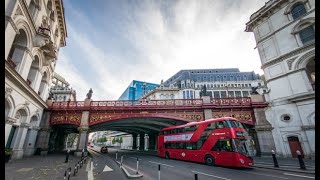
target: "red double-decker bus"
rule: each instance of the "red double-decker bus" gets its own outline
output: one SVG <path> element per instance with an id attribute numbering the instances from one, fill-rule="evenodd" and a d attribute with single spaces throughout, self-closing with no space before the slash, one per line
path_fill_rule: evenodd
<path id="1" fill-rule="evenodd" d="M 231 117 L 222 117 L 224 118 L 213 119 L 197 122 L 193 122 L 178 126 L 167 127 L 162 129 L 158 137 L 158 156 L 168 158 L 190 161 L 204 163 L 211 165 L 217 165 L 235 167 L 250 167 L 254 165 L 253 159 L 249 156 L 246 144 L 246 140 L 247 132 L 239 120 Z"/>

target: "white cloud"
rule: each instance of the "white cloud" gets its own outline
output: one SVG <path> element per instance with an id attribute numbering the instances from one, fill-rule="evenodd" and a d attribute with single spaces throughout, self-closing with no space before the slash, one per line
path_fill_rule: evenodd
<path id="1" fill-rule="evenodd" d="M 222 68 L 232 68 L 237 67 L 242 71 L 253 71 L 262 74 L 261 65 L 257 50 L 253 50 L 255 43 L 253 33 L 244 32 L 245 25 L 251 14 L 263 6 L 264 1 L 258 0 L 226 0 L 188 1 L 182 0 L 170 4 L 171 6 L 166 8 L 166 13 L 161 9 L 158 1 L 137 1 L 141 3 L 133 8 L 128 5 L 123 11 L 116 11 L 120 14 L 123 32 L 121 39 L 126 38 L 127 42 L 120 41 L 125 46 L 132 45 L 130 51 L 132 55 L 128 57 L 126 48 L 122 54 L 109 48 L 108 40 L 104 44 L 93 42 L 93 33 L 107 40 L 109 30 L 101 28 L 98 23 L 94 25 L 96 31 L 92 32 L 87 30 L 82 24 L 91 25 L 85 11 L 70 13 L 78 15 L 69 18 L 68 28 L 69 40 L 75 41 L 80 48 L 79 51 L 86 55 L 81 59 L 91 66 L 85 68 L 94 69 L 94 77 L 97 83 L 89 82 L 90 88 L 82 77 L 86 74 L 79 73 L 76 67 L 72 67 L 71 61 L 66 60 L 65 56 L 60 57 L 61 61 L 67 61 L 67 65 L 62 65 L 59 72 L 66 71 L 74 73 L 72 76 L 68 75 L 72 80 L 67 79 L 78 92 L 83 95 L 92 87 L 99 100 L 108 100 L 117 99 L 133 79 L 156 83 L 160 83 L 161 79 L 165 80 L 169 78 L 181 69 Z M 102 23 L 106 24 L 108 28 L 113 28 L 113 24 L 109 24 L 108 17 L 101 11 L 99 17 Z M 77 24 L 79 17 L 85 17 L 83 23 Z M 70 7 L 69 11 L 75 11 Z M 70 54 L 78 52 L 67 52 Z M 111 37 L 116 39 L 121 37 Z"/>

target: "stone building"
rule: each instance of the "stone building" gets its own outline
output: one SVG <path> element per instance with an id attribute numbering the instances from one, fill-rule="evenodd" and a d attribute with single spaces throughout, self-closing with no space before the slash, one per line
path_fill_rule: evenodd
<path id="1" fill-rule="evenodd" d="M 47 106 L 46 101 L 54 72 L 58 56 L 59 48 L 66 46 L 66 41 L 67 33 L 62 0 L 5 0 L 5 122 L 5 147 L 13 149 L 12 159 L 17 159 L 34 154 L 37 141 L 37 136 L 38 132 L 45 131 L 45 129 L 41 130 L 39 126 L 43 111 Z"/>
<path id="2" fill-rule="evenodd" d="M 273 137 L 273 142 L 270 141 L 264 148 L 268 151 L 275 149 L 278 154 L 287 157 L 296 157 L 296 150 L 301 151 L 304 156 L 310 157 L 314 157 L 315 153 L 315 96 L 314 92 L 315 72 L 315 45 L 314 41 L 315 35 L 315 0 L 270 0 L 256 12 L 251 15 L 249 22 L 246 23 L 246 31 L 254 34 L 256 41 L 256 47 L 258 50 L 265 76 L 266 84 L 270 91 L 268 94 L 270 105 L 265 111 L 266 118 L 265 125 L 255 129 L 261 133 L 259 138 L 262 142 L 266 138 Z"/>
<path id="3" fill-rule="evenodd" d="M 66 81 L 63 77 L 56 73 L 55 72 L 52 80 L 52 84 L 50 89 L 50 93 L 52 97 L 49 97 L 55 101 L 76 101 L 76 91 L 69 87 L 70 84 Z"/>
<path id="4" fill-rule="evenodd" d="M 150 100 L 171 99 L 200 99 L 201 97 L 200 93 L 203 86 L 206 86 L 207 91 L 207 95 L 213 98 L 241 97 L 249 97 L 253 87 L 258 87 L 257 91 L 262 94 L 266 92 L 266 89 L 264 85 L 264 81 L 258 75 L 253 72 L 240 72 L 238 68 L 229 68 L 225 69 L 204 69 L 182 70 L 177 73 L 164 82 L 162 82 L 160 86 L 154 90 L 147 93 L 144 97 Z"/>

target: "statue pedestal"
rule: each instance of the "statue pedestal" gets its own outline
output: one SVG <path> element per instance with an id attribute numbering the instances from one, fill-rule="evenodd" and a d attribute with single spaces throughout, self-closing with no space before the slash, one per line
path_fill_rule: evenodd
<path id="1" fill-rule="evenodd" d="M 265 99 L 263 95 L 257 95 L 253 94 L 252 96 L 251 94 L 251 101 L 254 102 L 265 102 Z"/>
<path id="2" fill-rule="evenodd" d="M 92 100 L 87 98 L 84 100 L 84 106 L 90 106 L 90 104 Z"/>

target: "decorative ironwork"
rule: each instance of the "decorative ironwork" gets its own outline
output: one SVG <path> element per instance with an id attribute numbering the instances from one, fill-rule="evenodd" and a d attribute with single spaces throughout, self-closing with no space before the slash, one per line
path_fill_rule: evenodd
<path id="1" fill-rule="evenodd" d="M 249 97 L 245 97 L 241 98 L 219 98 L 219 99 L 217 98 L 211 99 L 211 103 L 214 105 L 220 106 L 235 105 L 251 105 L 251 98 Z"/>
<path id="2" fill-rule="evenodd" d="M 81 114 L 80 113 L 76 114 L 54 115 L 51 117 L 50 124 L 50 125 L 63 124 L 71 124 L 80 125 L 81 121 Z"/>
<path id="3" fill-rule="evenodd" d="M 213 118 L 230 117 L 232 117 L 244 122 L 244 123 L 248 123 L 250 124 L 254 123 L 251 121 L 253 121 L 252 114 L 251 112 L 217 112 L 219 113 L 215 112 L 213 114 Z"/>

